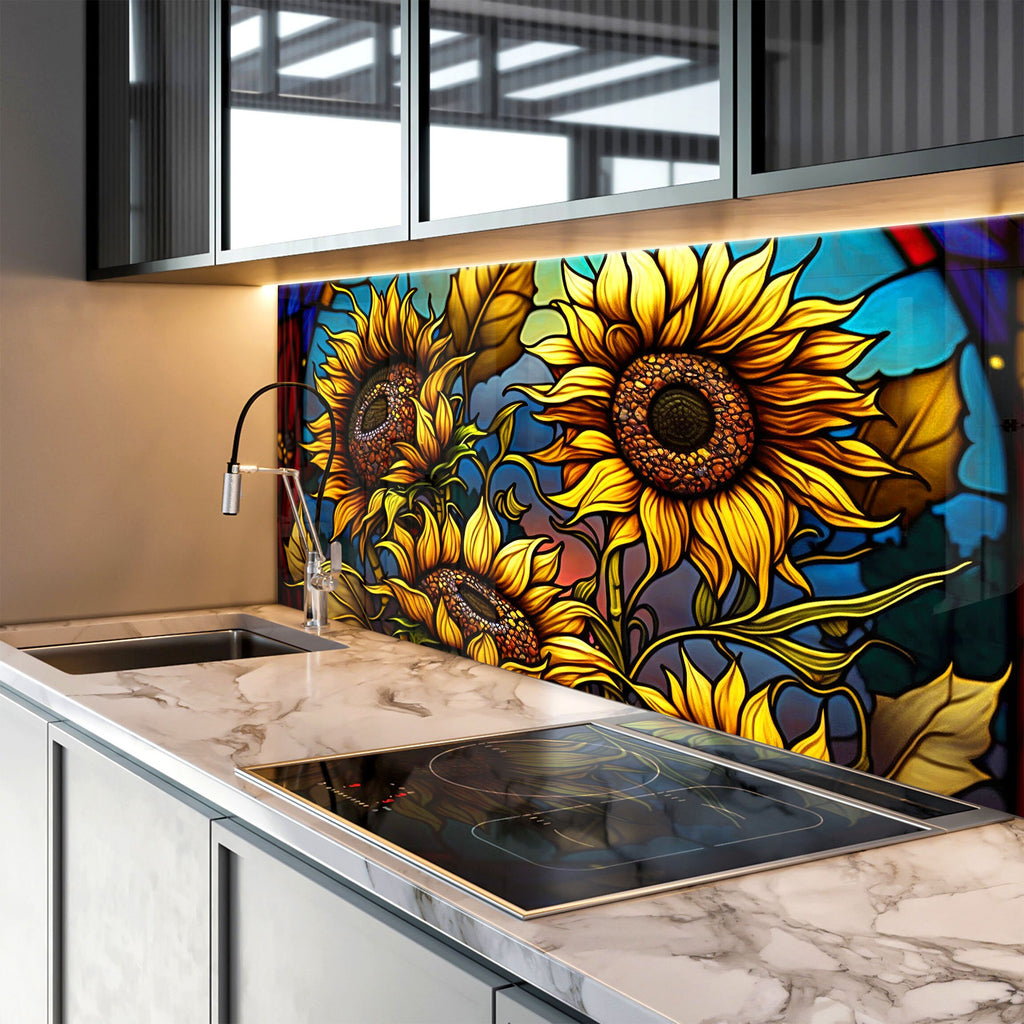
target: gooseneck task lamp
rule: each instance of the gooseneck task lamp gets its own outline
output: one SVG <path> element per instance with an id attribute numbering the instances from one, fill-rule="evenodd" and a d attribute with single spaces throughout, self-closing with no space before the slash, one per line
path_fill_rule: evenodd
<path id="1" fill-rule="evenodd" d="M 336 586 L 336 577 L 325 570 L 325 558 L 319 537 L 319 523 L 326 483 L 332 466 L 337 438 L 337 428 L 333 410 L 313 387 L 299 382 L 278 382 L 264 386 L 253 393 L 243 406 L 236 423 L 232 450 L 224 477 L 222 501 L 222 515 L 238 515 L 241 492 L 241 473 L 268 473 L 280 476 L 296 525 L 305 560 L 303 599 L 306 629 L 317 630 L 327 625 L 326 597 Z M 315 517 L 311 518 L 302 490 L 299 471 L 293 468 L 244 465 L 238 464 L 238 452 L 243 423 L 250 408 L 259 397 L 270 391 L 286 388 L 300 389 L 317 397 L 325 407 L 330 421 L 331 443 L 325 468 L 320 481 L 315 504 Z"/>

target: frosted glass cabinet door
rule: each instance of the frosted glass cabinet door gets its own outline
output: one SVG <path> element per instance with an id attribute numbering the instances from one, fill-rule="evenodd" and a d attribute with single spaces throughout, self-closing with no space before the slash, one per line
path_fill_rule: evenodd
<path id="1" fill-rule="evenodd" d="M 54 851 L 63 926 L 57 956 L 58 1021 L 68 1024 L 145 1024 L 199 1022 L 209 1019 L 210 943 L 209 829 L 213 811 L 65 726 L 50 726 L 54 750 L 55 796 L 60 807 Z"/>
<path id="2" fill-rule="evenodd" d="M 87 6 L 89 22 L 89 115 L 90 269 L 94 271 L 169 259 L 191 259 L 193 264 L 212 262 L 210 195 L 210 7 L 207 0 L 107 0 Z"/>
<path id="3" fill-rule="evenodd" d="M 1024 136 L 1024 69 L 1016 42 L 1024 38 L 1024 6 L 1017 0 L 833 0 L 827 2 L 750 3 L 751 52 L 739 56 L 740 66 L 752 68 L 752 171 L 757 174 L 981 143 Z M 1011 158 L 1019 160 L 1022 149 L 1018 139 Z M 992 155 L 978 163 L 998 162 Z"/>
<path id="4" fill-rule="evenodd" d="M 0 1019 L 29 1023 L 47 1020 L 47 915 L 48 893 L 47 860 L 47 717 L 0 688 L 0 886 Z"/>
<path id="5" fill-rule="evenodd" d="M 423 1024 L 434 1021 L 446 1024 L 491 1024 L 492 990 L 508 982 L 355 893 L 328 876 L 290 856 L 231 820 L 213 824 L 213 859 L 218 914 L 214 1019 L 242 1024 L 281 1024 L 288 1021 L 324 1024 Z"/>

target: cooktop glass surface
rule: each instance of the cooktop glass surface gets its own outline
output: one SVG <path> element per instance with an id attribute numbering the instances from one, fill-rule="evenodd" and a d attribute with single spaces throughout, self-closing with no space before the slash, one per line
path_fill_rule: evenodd
<path id="1" fill-rule="evenodd" d="M 243 769 L 241 773 L 289 796 L 524 917 L 676 886 L 784 861 L 929 831 L 926 827 L 748 770 L 589 723 L 486 738 Z"/>

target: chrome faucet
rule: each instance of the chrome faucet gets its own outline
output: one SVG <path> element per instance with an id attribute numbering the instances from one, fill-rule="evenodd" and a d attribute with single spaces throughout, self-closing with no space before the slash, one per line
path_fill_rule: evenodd
<path id="1" fill-rule="evenodd" d="M 299 382 L 280 382 L 260 388 L 245 403 L 237 421 L 232 452 L 224 476 L 222 500 L 222 515 L 236 515 L 239 511 L 242 473 L 268 473 L 280 476 L 294 519 L 305 562 L 303 593 L 305 628 L 316 631 L 327 625 L 327 594 L 337 587 L 337 575 L 330 572 L 319 538 L 318 529 L 322 501 L 334 454 L 337 434 L 333 411 L 315 389 Z M 242 424 L 249 409 L 255 400 L 268 391 L 294 386 L 311 393 L 323 402 L 330 418 L 331 430 L 331 446 L 317 495 L 315 520 L 310 515 L 301 486 L 300 472 L 296 469 L 283 467 L 268 468 L 251 465 L 240 465 L 237 460 Z"/>

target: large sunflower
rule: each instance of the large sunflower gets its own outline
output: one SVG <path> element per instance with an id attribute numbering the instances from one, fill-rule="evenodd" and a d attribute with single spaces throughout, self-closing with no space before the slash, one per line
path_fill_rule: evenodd
<path id="1" fill-rule="evenodd" d="M 413 306 L 411 291 L 399 297 L 396 278 L 383 295 L 370 285 L 370 310 L 364 314 L 349 289 L 331 286 L 351 299 L 354 329 L 335 333 L 325 327 L 333 349 L 315 379 L 316 388 L 333 412 L 339 428 L 331 473 L 324 495 L 335 502 L 332 540 L 350 526 L 354 535 L 362 530 L 372 494 L 384 485 L 406 485 L 427 477 L 451 442 L 456 427 L 453 401 L 444 393 L 462 360 L 444 358 L 450 337 L 438 333 L 439 319 L 423 317 Z M 330 418 L 326 412 L 308 425 L 314 439 L 305 445 L 315 465 L 325 470 L 330 446 Z"/>
<path id="2" fill-rule="evenodd" d="M 731 661 L 716 680 L 712 681 L 681 652 L 685 683 L 668 670 L 664 669 L 669 690 L 666 694 L 655 688 L 633 683 L 632 687 L 647 706 L 660 713 L 780 748 L 785 748 L 823 760 L 831 760 L 824 713 L 819 714 L 816 724 L 807 734 L 790 743 L 785 740 L 775 719 L 772 694 L 780 689 L 770 682 L 749 693 L 738 658 Z"/>
<path id="3" fill-rule="evenodd" d="M 884 524 L 868 518 L 848 494 L 842 477 L 882 477 L 897 470 L 862 440 L 832 435 L 879 414 L 874 394 L 860 391 L 843 375 L 877 339 L 846 331 L 839 326 L 863 301 L 836 302 L 823 298 L 792 299 L 794 287 L 811 257 L 789 271 L 771 276 L 775 244 L 770 242 L 752 254 L 734 261 L 725 245 L 711 245 L 702 257 L 689 247 L 608 255 L 594 281 L 562 265 L 567 301 L 555 301 L 568 331 L 527 345 L 554 372 L 554 383 L 519 388 L 542 405 L 537 419 L 562 426 L 562 433 L 534 458 L 563 468 L 563 490 L 551 500 L 572 512 L 573 523 L 596 512 L 610 515 L 609 547 L 645 541 L 651 572 L 671 568 L 688 555 L 721 599 L 739 569 L 756 584 L 759 608 L 766 602 L 773 570 L 804 591 L 810 588 L 786 551 L 803 508 L 832 526 L 872 530 Z"/>
<path id="4" fill-rule="evenodd" d="M 556 584 L 562 549 L 561 545 L 542 551 L 546 538 L 526 538 L 502 544 L 499 522 L 485 501 L 481 501 L 462 530 L 448 517 L 438 519 L 428 508 L 420 506 L 418 534 L 414 536 L 400 521 L 394 525 L 390 538 L 377 544 L 394 554 L 400 573 L 367 588 L 373 593 L 393 597 L 401 609 L 405 631 L 444 645 L 484 663 L 510 668 L 572 687 L 595 684 L 604 692 L 619 692 L 618 674 L 609 658 L 585 640 L 583 635 L 594 610 L 568 596 L 565 588 Z"/>

